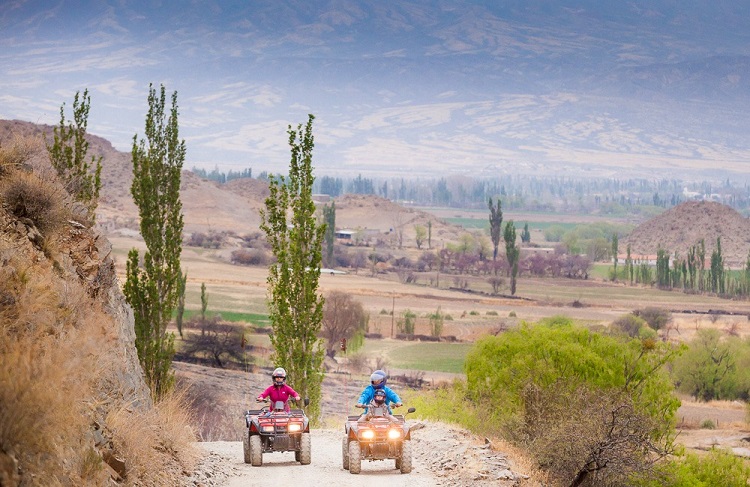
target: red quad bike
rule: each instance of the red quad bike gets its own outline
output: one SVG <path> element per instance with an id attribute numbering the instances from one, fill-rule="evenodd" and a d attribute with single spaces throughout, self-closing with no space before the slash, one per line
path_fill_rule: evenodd
<path id="1" fill-rule="evenodd" d="M 342 442 L 343 468 L 349 470 L 351 474 L 360 474 L 362 460 L 378 460 L 395 459 L 395 468 L 403 474 L 410 473 L 412 469 L 412 451 L 410 433 L 410 428 L 405 424 L 405 415 L 393 415 L 397 422 L 392 422 L 384 415 L 388 410 L 384 407 L 371 407 L 369 411 L 371 417 L 367 420 L 362 416 L 357 415 L 349 416 L 345 425 L 345 435 Z M 407 414 L 415 412 L 415 408 L 408 408 Z"/>
<path id="2" fill-rule="evenodd" d="M 243 435 L 244 461 L 254 466 L 262 466 L 262 453 L 294 451 L 296 461 L 303 465 L 311 464 L 311 443 L 308 418 L 302 409 L 291 409 L 288 413 L 284 409 L 284 403 L 278 400 L 272 407 L 266 406 L 258 410 L 247 410 L 245 414 L 246 428 Z M 304 398 L 304 406 L 309 405 L 309 398 Z"/>

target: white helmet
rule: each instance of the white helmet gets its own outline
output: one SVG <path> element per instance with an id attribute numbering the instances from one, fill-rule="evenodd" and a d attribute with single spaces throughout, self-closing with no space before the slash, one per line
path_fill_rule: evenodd
<path id="1" fill-rule="evenodd" d="M 277 386 L 282 386 L 285 382 L 286 376 L 287 374 L 284 368 L 278 367 L 273 371 L 272 376 L 273 384 Z"/>

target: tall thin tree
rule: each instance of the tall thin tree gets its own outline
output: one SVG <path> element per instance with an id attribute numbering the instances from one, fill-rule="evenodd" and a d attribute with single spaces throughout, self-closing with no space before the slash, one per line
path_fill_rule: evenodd
<path id="1" fill-rule="evenodd" d="M 334 268 L 335 266 L 334 254 L 335 234 L 335 222 L 336 214 L 335 201 L 332 201 L 330 206 L 328 205 L 324 205 L 323 210 L 323 220 L 325 224 L 325 233 L 324 237 L 325 247 L 324 266 L 328 268 Z"/>
<path id="2" fill-rule="evenodd" d="M 136 346 L 141 364 L 154 399 L 159 399 L 173 387 L 174 379 L 171 364 L 174 353 L 174 334 L 165 332 L 178 298 L 179 282 L 181 278 L 180 258 L 182 246 L 183 216 L 179 190 L 186 149 L 184 140 L 179 140 L 177 93 L 173 92 L 171 111 L 165 112 L 166 100 L 164 85 L 158 93 L 150 84 L 148 98 L 149 110 L 146 117 L 145 138 L 139 141 L 136 133 L 132 145 L 133 179 L 131 191 L 140 215 L 140 231 L 146 245 L 142 268 L 137 248 L 129 252 L 126 269 L 127 278 L 124 288 L 126 299 L 133 309 L 135 320 Z"/>
<path id="3" fill-rule="evenodd" d="M 504 238 L 506 250 L 506 255 L 509 265 L 509 271 L 511 280 L 510 284 L 511 290 L 511 295 L 515 295 L 517 287 L 517 283 L 518 267 L 520 255 L 520 246 L 516 244 L 516 231 L 514 222 L 511 220 L 506 223 L 504 231 Z"/>
<path id="4" fill-rule="evenodd" d="M 301 123 L 295 131 L 290 125 L 288 130 L 291 159 L 288 177 L 272 175 L 269 182 L 270 193 L 261 212 L 261 228 L 265 233 L 277 262 L 269 267 L 268 282 L 268 300 L 269 316 L 273 330 L 271 340 L 275 365 L 285 367 L 288 373 L 289 381 L 302 396 L 310 399 L 308 413 L 315 423 L 319 420 L 322 378 L 322 365 L 325 348 L 319 337 L 322 322 L 324 298 L 318 293 L 321 264 L 322 243 L 326 224 L 318 225 L 315 218 L 315 206 L 312 200 L 313 173 L 312 152 L 314 145 L 312 125 L 315 116 L 311 114 L 303 130 Z"/>
<path id="5" fill-rule="evenodd" d="M 501 208 L 501 202 L 499 198 L 497 199 L 496 206 L 493 207 L 492 199 L 490 196 L 488 204 L 490 212 L 489 220 L 490 224 L 490 232 L 491 238 L 494 248 L 493 257 L 493 261 L 496 261 L 502 230 L 502 226 L 503 216 Z"/>

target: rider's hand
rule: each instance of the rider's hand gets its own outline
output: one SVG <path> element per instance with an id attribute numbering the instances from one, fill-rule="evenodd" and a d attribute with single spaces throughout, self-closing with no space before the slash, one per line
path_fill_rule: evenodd
<path id="1" fill-rule="evenodd" d="M 360 408 L 364 409 L 365 407 L 365 405 L 361 404 L 359 404 L 359 403 L 355 405 L 356 408 Z"/>
<path id="2" fill-rule="evenodd" d="M 404 405 L 400 402 L 398 402 L 393 405 L 394 408 L 402 407 Z"/>
<path id="3" fill-rule="evenodd" d="M 263 398 L 260 396 L 259 395 L 256 399 L 257 402 L 264 402 L 264 398 Z"/>
<path id="4" fill-rule="evenodd" d="M 297 396 L 299 397 L 294 398 L 295 400 L 295 401 L 299 402 L 301 401 L 301 397 Z"/>

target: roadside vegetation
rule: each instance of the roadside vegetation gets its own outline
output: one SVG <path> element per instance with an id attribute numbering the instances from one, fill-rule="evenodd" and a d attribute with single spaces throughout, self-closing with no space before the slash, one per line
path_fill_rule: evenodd
<path id="1" fill-rule="evenodd" d="M 708 363 L 689 359 L 692 347 L 671 345 L 643 332 L 650 325 L 640 317 L 635 328 L 623 327 L 627 332 L 612 335 L 593 332 L 563 317 L 555 317 L 476 341 L 466 359 L 466 379 L 444 384 L 435 390 L 410 395 L 409 404 L 416 406 L 420 416 L 459 424 L 481 435 L 491 434 L 520 448 L 537 466 L 548 474 L 552 485 L 746 485 L 750 469 L 742 459 L 720 450 L 705 456 L 686 455 L 675 443 L 675 413 L 679 405 L 670 371 L 672 364 L 686 356 L 684 366 L 709 383 L 720 374 L 705 371 Z M 738 383 L 727 376 L 725 385 Z"/>

